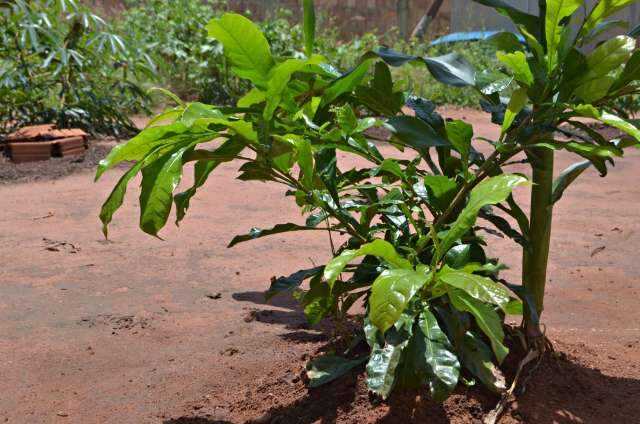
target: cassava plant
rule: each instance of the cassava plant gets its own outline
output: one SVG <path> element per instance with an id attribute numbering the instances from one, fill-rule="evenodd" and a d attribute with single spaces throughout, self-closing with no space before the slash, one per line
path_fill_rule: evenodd
<path id="1" fill-rule="evenodd" d="M 458 54 L 420 58 L 382 49 L 366 53 L 354 69 L 339 75 L 324 57 L 314 54 L 315 21 L 310 0 L 305 0 L 305 57 L 273 57 L 266 39 L 251 21 L 234 13 L 210 21 L 207 33 L 224 45 L 224 55 L 236 76 L 250 81 L 253 87 L 233 108 L 182 102 L 153 119 L 139 135 L 114 149 L 98 168 L 97 177 L 123 161 L 135 161 L 104 203 L 100 216 L 105 234 L 115 211 L 122 205 L 129 181 L 141 172 L 140 228 L 155 237 L 165 225 L 175 203 L 177 224 L 184 218 L 193 197 L 222 162 L 241 162 L 239 179 L 281 184 L 306 215 L 305 223 L 282 223 L 267 229 L 254 228 L 232 240 L 230 245 L 285 232 L 324 231 L 336 245 L 329 263 L 273 280 L 266 297 L 289 291 L 301 301 L 310 325 L 332 316 L 341 324 L 354 303 L 363 301 L 365 312 L 361 328 L 370 353 L 359 357 L 351 350 L 313 360 L 308 373 L 312 385 L 325 384 L 366 361 L 368 389 L 386 398 L 394 387 L 427 387 L 433 399 L 444 400 L 460 381 L 468 385 L 475 380 L 498 392 L 506 389 L 499 367 L 509 352 L 504 316 L 525 314 L 526 328 L 536 341 L 542 303 L 538 291 L 547 256 L 551 205 L 587 165 L 579 165 L 549 181 L 553 151 L 563 149 L 578 153 L 604 173 L 606 162 L 636 141 L 626 137 L 612 144 L 583 124 L 576 124 L 587 135 L 575 141 L 554 138 L 557 126 L 587 114 L 638 136 L 634 125 L 608 113 L 605 100 L 620 92 L 633 92 L 629 85 L 634 59 L 621 71 L 612 72 L 631 57 L 632 51 L 615 61 L 615 65 L 595 68 L 614 79 L 606 93 L 585 99 L 587 79 L 562 90 L 568 54 L 583 56 L 583 70 L 593 54 L 583 55 L 578 46 L 584 35 L 569 43 L 567 15 L 545 24 L 569 47 L 560 54 L 550 53 L 558 41 L 544 42 L 547 47 L 525 49 L 509 33 L 496 37 L 510 47 L 498 55 L 515 71 L 509 74 L 493 71 L 477 72 Z M 473 144 L 473 127 L 463 121 L 442 119 L 430 101 L 406 95 L 392 79 L 389 66 L 422 66 L 439 82 L 459 87 L 474 87 L 503 128 L 500 138 L 477 148 Z M 483 231 L 501 232 L 523 246 L 525 261 L 524 285 L 509 284 L 498 276 L 503 264 L 486 256 Z M 531 219 L 513 200 L 512 189 L 530 184 L 533 198 Z M 533 186 L 525 176 L 502 170 L 524 153 L 533 165 Z M 193 185 L 175 194 L 187 164 L 193 164 Z M 336 150 L 369 164 L 361 167 L 346 167 L 338 161 Z M 491 206 L 515 218 L 519 230 L 512 228 L 508 220 L 492 211 Z M 503 105 L 500 92 L 509 88 L 514 95 Z M 546 20 L 531 16 L 540 34 Z M 375 128 L 387 128 L 391 137 L 379 137 Z M 217 140 L 215 149 L 199 146 Z M 537 47 L 533 34 L 527 43 Z M 491 227 L 477 225 L 478 217 Z"/>

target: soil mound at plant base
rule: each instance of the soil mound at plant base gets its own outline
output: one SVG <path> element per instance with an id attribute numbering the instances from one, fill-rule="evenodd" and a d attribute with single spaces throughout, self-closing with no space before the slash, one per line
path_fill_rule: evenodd
<path id="1" fill-rule="evenodd" d="M 197 412 L 179 418 L 169 419 L 164 423 L 183 424 L 196 422 L 271 423 L 285 424 L 302 423 L 405 423 L 456 424 L 479 423 L 496 405 L 500 397 L 474 386 L 459 389 L 441 405 L 432 401 L 426 393 L 410 391 L 394 393 L 386 402 L 369 394 L 363 370 L 359 369 L 340 379 L 315 389 L 306 387 L 303 368 L 308 357 L 316 355 L 312 351 L 301 355 L 298 362 L 292 362 L 278 373 L 271 373 L 269 377 L 252 387 L 245 387 L 237 393 L 206 393 L 201 402 L 190 402 L 186 408 Z M 640 404 L 633 400 L 640 398 L 640 380 L 617 376 L 637 373 L 632 362 L 622 355 L 614 370 L 598 370 L 598 357 L 605 353 L 581 344 L 555 344 L 556 351 L 537 364 L 526 368 L 517 391 L 517 400 L 508 406 L 498 422 L 502 424 L 563 423 L 633 423 L 640 417 Z M 515 364 L 507 364 L 507 368 L 515 368 Z M 616 367 L 624 367 L 626 371 L 620 371 Z"/>

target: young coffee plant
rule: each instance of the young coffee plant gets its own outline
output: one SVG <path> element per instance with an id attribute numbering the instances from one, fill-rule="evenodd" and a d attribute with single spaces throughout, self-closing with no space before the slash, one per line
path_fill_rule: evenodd
<path id="1" fill-rule="evenodd" d="M 605 174 L 607 162 L 637 140 L 625 137 L 612 144 L 574 117 L 593 117 L 637 136 L 638 130 L 630 123 L 607 112 L 607 101 L 621 93 L 632 93 L 637 60 L 626 37 L 623 52 L 603 43 L 612 55 L 602 57 L 601 46 L 586 55 L 578 47 L 600 22 L 585 24 L 575 39 L 568 31 L 571 12 L 556 13 L 551 0 L 539 19 L 500 3 L 501 7 L 533 28 L 522 27 L 531 48 L 519 44 L 516 37 L 507 33 L 495 37 L 505 52 L 497 56 L 510 68 L 509 74 L 491 70 L 477 72 L 457 53 L 436 57 L 416 57 L 382 49 L 366 53 L 350 72 L 339 75 L 324 57 L 314 54 L 315 20 L 310 0 L 305 0 L 304 57 L 273 57 L 266 38 L 252 22 L 238 14 L 226 14 L 208 24 L 208 34 L 224 45 L 224 55 L 236 77 L 250 81 L 253 88 L 232 107 L 219 107 L 196 102 L 184 103 L 157 116 L 137 137 L 115 148 L 99 166 L 96 178 L 123 161 L 135 161 L 104 203 L 100 216 L 105 234 L 116 210 L 122 205 L 129 181 L 141 172 L 140 228 L 155 237 L 165 225 L 175 203 L 177 224 L 184 218 L 193 197 L 222 162 L 241 162 L 239 179 L 283 184 L 289 197 L 307 214 L 305 223 L 281 223 L 267 229 L 254 228 L 232 240 L 230 245 L 285 232 L 318 231 L 342 240 L 329 263 L 273 280 L 266 297 L 291 291 L 302 303 L 310 325 L 330 316 L 342 323 L 352 306 L 362 300 L 365 312 L 361 328 L 370 353 L 359 357 L 350 350 L 343 356 L 331 355 L 313 360 L 308 373 L 312 386 L 323 384 L 366 362 L 368 389 L 386 398 L 394 388 L 427 387 L 433 399 L 444 400 L 457 384 L 478 381 L 493 391 L 505 390 L 505 381 L 498 367 L 509 353 L 504 316 L 524 314 L 526 329 L 534 346 L 539 340 L 539 324 L 550 227 L 551 205 L 590 163 Z M 389 66 L 420 66 L 441 83 L 476 90 L 503 130 L 499 140 L 488 140 L 481 149 L 473 145 L 473 128 L 463 121 L 442 119 L 430 101 L 405 95 L 392 80 Z M 509 284 L 498 276 L 504 265 L 486 256 L 482 230 L 503 233 L 521 245 L 524 253 L 524 285 Z M 552 156 L 560 148 L 587 158 L 552 181 Z M 531 186 L 533 202 L 530 218 L 516 203 L 511 191 L 520 186 Z M 503 172 L 519 155 L 525 155 L 533 167 L 532 185 L 524 175 Z M 576 125 L 584 134 L 577 140 L 555 137 L 559 124 Z M 194 185 L 175 194 L 187 164 L 194 164 Z M 337 150 L 369 165 L 349 169 L 338 162 Z M 583 87 L 609 76 L 608 90 Z M 566 57 L 583 57 L 578 76 Z M 492 206 L 513 218 L 518 229 L 492 210 Z M 386 127 L 392 137 L 382 139 L 371 132 Z M 217 147 L 210 150 L 200 145 L 216 139 Z M 500 91 L 513 93 L 508 101 L 501 102 Z M 476 225 L 479 218 L 492 228 Z M 611 13 L 607 8 L 597 19 Z"/>

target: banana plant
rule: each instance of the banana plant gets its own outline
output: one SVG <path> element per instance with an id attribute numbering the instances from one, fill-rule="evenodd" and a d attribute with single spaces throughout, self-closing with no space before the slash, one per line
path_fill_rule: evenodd
<path id="1" fill-rule="evenodd" d="M 578 152 L 600 169 L 610 156 L 599 159 L 601 152 L 616 152 L 638 142 L 625 137 L 619 143 L 557 140 L 552 137 L 560 121 L 552 120 L 556 111 L 573 123 L 572 114 L 596 115 L 605 122 L 637 132 L 632 123 L 610 119 L 611 114 L 593 105 L 555 97 L 534 111 L 525 103 L 541 90 L 528 89 L 513 75 L 496 71 L 477 73 L 458 53 L 435 57 L 414 57 L 382 48 L 365 54 L 352 70 L 342 75 L 314 50 L 315 22 L 311 1 L 305 1 L 305 57 L 275 57 L 259 28 L 242 15 L 229 13 L 209 22 L 208 35 L 221 43 L 231 71 L 254 87 L 232 107 L 187 103 L 174 96 L 177 106 L 160 113 L 136 138 L 114 148 L 98 167 L 96 178 L 123 161 L 133 161 L 104 203 L 100 215 L 105 235 L 133 177 L 142 173 L 140 193 L 140 228 L 157 238 L 175 206 L 176 224 L 185 218 L 193 198 L 220 164 L 227 162 L 239 163 L 239 179 L 284 184 L 287 194 L 306 216 L 306 221 L 281 223 L 268 228 L 253 228 L 231 240 L 228 246 L 287 232 L 314 231 L 329 235 L 333 258 L 325 264 L 272 280 L 266 298 L 289 292 L 299 299 L 311 326 L 330 316 L 342 323 L 353 305 L 361 301 L 366 312 L 362 320 L 362 339 L 369 345 L 369 355 L 357 356 L 349 349 L 315 359 L 309 365 L 310 385 L 325 384 L 365 362 L 369 390 L 386 398 L 394 388 L 425 387 L 435 400 L 444 400 L 458 384 L 477 381 L 493 391 L 504 391 L 506 384 L 499 366 L 509 354 L 510 331 L 505 331 L 505 315 L 525 315 L 525 321 L 538 326 L 539 308 L 529 279 L 523 286 L 506 283 L 498 274 L 506 265 L 486 256 L 484 233 L 501 234 L 520 244 L 527 255 L 539 252 L 538 217 L 528 218 L 511 196 L 517 187 L 531 186 L 534 193 L 544 189 L 539 169 L 533 173 L 534 186 L 526 176 L 502 171 L 520 153 L 532 158 L 560 149 Z M 475 149 L 473 127 L 462 120 L 444 120 L 429 100 L 407 95 L 392 78 L 391 66 L 420 66 L 441 83 L 478 90 L 504 129 L 499 140 L 489 140 L 487 154 Z M 555 200 L 586 165 L 580 165 L 559 178 L 551 193 Z M 179 189 L 185 165 L 193 165 L 194 181 L 190 187 Z M 338 160 L 338 151 L 368 165 L 347 169 Z M 534 61 L 534 52 L 517 46 L 511 54 Z M 518 229 L 493 211 L 493 207 L 517 218 Z M 384 127 L 391 136 L 381 139 L 370 130 Z M 548 83 L 535 68 L 530 82 Z M 511 87 L 513 95 L 504 105 L 500 93 Z M 347 241 L 335 247 L 333 235 L 347 235 Z M 565 63 L 564 55 L 555 55 L 557 63 Z M 395 149 L 406 153 L 401 158 L 394 156 Z"/>

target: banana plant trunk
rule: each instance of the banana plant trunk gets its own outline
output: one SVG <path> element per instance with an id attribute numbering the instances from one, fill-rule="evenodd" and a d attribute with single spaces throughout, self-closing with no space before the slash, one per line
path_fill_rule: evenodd
<path id="1" fill-rule="evenodd" d="M 531 198 L 530 217 L 529 247 L 523 250 L 523 273 L 522 278 L 523 284 L 529 292 L 539 318 L 543 310 L 543 304 L 546 282 L 551 233 L 553 208 L 552 194 L 553 180 L 554 153 L 551 149 L 539 148 L 532 152 L 530 159 L 533 167 Z M 543 336 L 539 323 L 525 307 L 525 329 L 527 338 L 530 342 L 538 343 Z"/>

